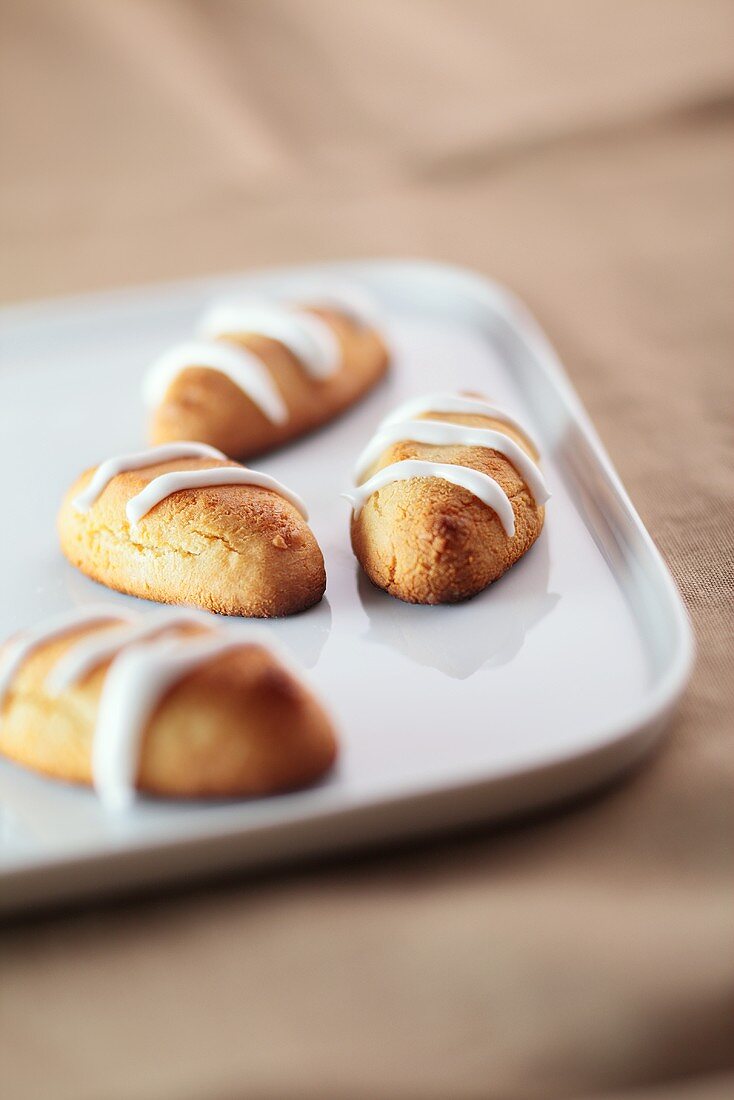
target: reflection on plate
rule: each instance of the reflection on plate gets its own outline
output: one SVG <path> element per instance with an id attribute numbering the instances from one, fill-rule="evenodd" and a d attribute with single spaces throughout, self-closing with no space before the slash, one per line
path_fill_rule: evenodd
<path id="1" fill-rule="evenodd" d="M 358 569 L 357 589 L 362 606 L 368 620 L 367 641 L 392 647 L 418 664 L 434 668 L 453 679 L 465 679 L 483 668 L 498 667 L 506 663 L 518 653 L 529 630 L 554 609 L 560 597 L 548 591 L 549 573 L 548 539 L 542 534 L 535 546 L 503 577 L 470 601 L 448 606 L 428 606 L 403 603 L 373 586 L 363 571 Z M 477 633 L 476 605 L 482 606 L 482 631 Z"/>
<path id="2" fill-rule="evenodd" d="M 286 654 L 305 670 L 315 668 L 332 627 L 332 613 L 328 598 L 323 598 L 317 605 L 296 615 L 274 620 L 229 617 L 221 620 L 222 625 L 251 634 L 264 633 L 263 641 L 282 645 Z M 135 597 L 125 597 L 98 584 L 69 567 L 65 580 L 64 601 L 50 601 L 52 608 L 59 602 L 60 609 L 70 606 L 79 607 L 91 602 L 97 604 L 108 594 L 110 602 L 134 600 L 143 610 L 147 606 L 160 609 L 162 605 L 149 601 L 142 601 Z M 211 612 L 199 611 L 205 618 Z"/>
<path id="3" fill-rule="evenodd" d="M 332 611 L 328 600 L 325 596 L 317 605 L 298 614 L 275 620 L 258 620 L 257 624 L 270 631 L 271 638 L 282 645 L 289 655 L 303 668 L 312 670 L 317 664 L 332 627 Z M 249 624 L 254 620 L 241 620 Z"/>

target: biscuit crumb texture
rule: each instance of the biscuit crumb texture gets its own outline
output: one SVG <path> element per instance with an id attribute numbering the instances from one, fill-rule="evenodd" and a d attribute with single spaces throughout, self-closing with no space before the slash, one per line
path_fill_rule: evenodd
<path id="1" fill-rule="evenodd" d="M 436 604 L 457 602 L 472 597 L 503 575 L 534 543 L 543 527 L 544 509 L 537 505 L 519 474 L 506 457 L 496 451 L 467 447 L 438 447 L 405 441 L 389 447 L 367 476 L 392 463 L 411 458 L 466 466 L 488 474 L 499 483 L 511 501 L 515 518 L 515 535 L 509 539 L 495 512 L 467 490 L 436 478 L 419 478 L 392 483 L 372 494 L 350 526 L 354 553 L 372 582 L 397 598 L 411 603 Z M 441 418 L 478 427 L 489 427 L 487 417 L 458 416 Z M 501 424 L 495 426 L 513 436 L 532 454 L 527 441 Z"/>
<path id="2" fill-rule="evenodd" d="M 310 692 L 262 646 L 248 645 L 215 657 L 166 692 L 148 721 L 142 742 L 136 787 L 150 794 L 183 798 L 256 796 L 294 789 L 312 783 L 330 769 L 337 755 L 337 741 L 330 719 Z M 109 663 L 105 664 L 55 698 L 47 695 L 43 687 L 47 674 L 64 653 L 85 630 L 41 646 L 25 661 L 4 701 L 0 723 L 0 751 L 19 764 L 72 783 L 92 783 L 92 746 L 97 708 Z"/>
<path id="3" fill-rule="evenodd" d="M 294 506 L 275 492 L 253 486 L 217 486 L 177 492 L 158 504 L 132 529 L 125 515 L 125 504 L 155 477 L 172 470 L 210 468 L 212 460 L 188 459 L 123 473 L 113 479 L 87 514 L 78 513 L 71 503 L 92 476 L 89 470 L 72 488 L 62 504 L 58 525 L 63 554 L 87 576 L 118 591 L 159 602 L 195 606 L 226 615 L 273 617 L 288 615 L 309 608 L 320 600 L 327 584 L 322 553 L 311 530 Z"/>

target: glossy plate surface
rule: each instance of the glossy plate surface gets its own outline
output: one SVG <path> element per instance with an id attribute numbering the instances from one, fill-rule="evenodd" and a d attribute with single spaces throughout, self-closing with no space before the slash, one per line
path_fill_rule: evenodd
<path id="1" fill-rule="evenodd" d="M 0 760 L 0 908 L 10 909 L 402 837 L 521 812 L 597 785 L 632 764 L 655 740 L 687 679 L 693 654 L 688 621 L 667 569 L 634 511 L 561 367 L 534 323 L 511 297 L 482 278 L 452 268 L 408 262 L 372 262 L 278 271 L 255 276 L 220 278 L 9 309 L 0 314 L 0 448 L 5 471 L 3 536 L 0 542 L 0 638 L 57 611 L 91 602 L 139 603 L 95 585 L 72 569 L 59 554 L 53 523 L 62 493 L 80 470 L 112 454 L 138 449 L 145 441 L 140 385 L 147 363 L 173 343 L 188 338 L 199 315 L 218 296 L 242 289 L 300 296 L 314 280 L 350 281 L 375 295 L 395 358 L 391 377 L 354 410 L 324 429 L 255 465 L 286 483 L 306 500 L 328 567 L 327 600 L 304 615 L 272 623 L 230 621 L 229 628 L 271 635 L 306 669 L 306 677 L 329 704 L 342 734 L 343 753 L 335 775 L 315 790 L 258 802 L 188 805 L 141 800 L 129 815 L 109 816 L 91 792 L 53 783 Z M 348 543 L 349 506 L 338 494 L 348 486 L 351 466 L 382 416 L 408 396 L 451 387 L 483 392 L 515 413 L 537 439 L 550 492 L 545 530 L 535 547 L 501 580 L 469 603 L 443 608 L 405 606 L 371 587 L 356 565 Z"/>

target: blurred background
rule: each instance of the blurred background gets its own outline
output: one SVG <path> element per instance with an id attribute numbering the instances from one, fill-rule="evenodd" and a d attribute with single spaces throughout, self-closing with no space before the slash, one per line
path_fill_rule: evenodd
<path id="1" fill-rule="evenodd" d="M 370 256 L 425 257 L 469 266 L 509 284 L 529 304 L 557 346 L 644 519 L 670 562 L 694 620 L 700 648 L 697 670 L 666 749 L 625 787 L 561 815 L 517 829 L 268 882 L 11 929 L 0 940 L 0 1008 L 11 1096 L 47 1096 L 51 1068 L 57 1097 L 421 1097 L 713 1098 L 734 1093 L 731 1033 L 734 945 L 730 851 L 734 825 L 731 752 L 732 334 L 734 291 L 734 5 L 726 0 L 324 0 L 0 0 L 0 296 L 7 301 L 299 261 Z"/>
<path id="2" fill-rule="evenodd" d="M 678 296 L 694 289 L 681 269 L 719 233 L 728 182 L 719 171 L 726 159 L 732 75 L 732 4 L 718 0 L 520 0 L 158 0 L 125 2 L 2 0 L 2 297 L 16 298 L 298 260 L 390 254 L 431 256 L 477 267 L 507 280 L 552 314 L 563 295 L 598 297 L 630 321 L 649 283 L 669 277 Z"/>

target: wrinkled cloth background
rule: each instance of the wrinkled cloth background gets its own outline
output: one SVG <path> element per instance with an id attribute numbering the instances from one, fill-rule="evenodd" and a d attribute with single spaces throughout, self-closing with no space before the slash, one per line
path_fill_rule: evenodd
<path id="1" fill-rule="evenodd" d="M 694 679 L 663 749 L 623 785 L 567 810 L 518 826 L 162 898 L 17 923 L 0 931 L 0 1091 L 9 1098 L 365 1098 L 526 1100 L 575 1097 L 640 1100 L 734 1095 L 734 972 L 732 678 L 732 305 L 734 301 L 734 6 L 714 0 L 505 0 L 289 0 L 69 3 L 1 3 L 0 294 L 15 299 L 311 259 L 386 255 L 431 257 L 470 266 L 508 283 L 532 308 L 558 348 L 635 502 L 678 580 L 698 633 L 699 657 Z"/>

